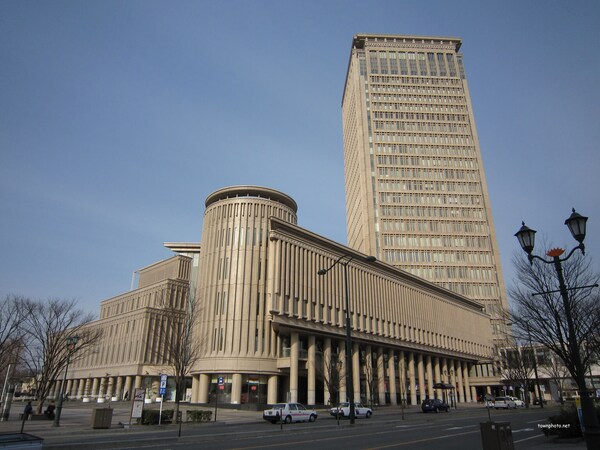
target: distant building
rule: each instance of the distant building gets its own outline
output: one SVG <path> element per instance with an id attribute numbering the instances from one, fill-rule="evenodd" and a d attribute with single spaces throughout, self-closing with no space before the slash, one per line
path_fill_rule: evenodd
<path id="1" fill-rule="evenodd" d="M 131 398 L 133 388 L 146 387 L 149 402 L 158 395 L 159 374 L 166 371 L 166 360 L 160 349 L 166 344 L 159 327 L 169 327 L 161 308 L 166 303 L 185 311 L 189 299 L 195 297 L 203 313 L 195 331 L 203 343 L 202 355 L 189 376 L 189 401 L 207 404 L 219 391 L 219 402 L 261 404 L 289 400 L 313 405 L 345 400 L 348 387 L 344 383 L 345 321 L 345 294 L 342 268 L 339 264 L 325 276 L 317 276 L 319 269 L 328 267 L 340 257 L 352 258 L 347 267 L 352 328 L 355 398 L 394 405 L 403 400 L 416 405 L 424 398 L 442 395 L 432 387 L 437 381 L 454 384 L 458 402 L 475 401 L 476 392 L 470 381 L 473 364 L 493 358 L 493 345 L 489 318 L 479 303 L 382 262 L 367 263 L 364 254 L 297 226 L 296 201 L 279 191 L 255 186 L 234 186 L 214 192 L 206 200 L 201 244 L 173 243 L 164 244 L 179 254 L 140 270 L 137 289 L 101 303 L 100 319 L 89 326 L 103 328 L 103 338 L 94 351 L 71 363 L 65 387 L 70 397 L 96 401 Z M 173 396 L 171 385 L 167 398 Z"/>
<path id="2" fill-rule="evenodd" d="M 492 213 L 464 65 L 460 39 L 452 37 L 360 34 L 353 38 L 342 102 L 348 245 L 358 251 L 375 256 L 380 260 L 479 302 L 491 317 L 491 327 L 495 342 L 500 343 L 509 331 L 502 314 L 508 307 Z M 498 384 L 499 380 L 493 365 L 480 365 L 475 369 L 476 385 Z"/>

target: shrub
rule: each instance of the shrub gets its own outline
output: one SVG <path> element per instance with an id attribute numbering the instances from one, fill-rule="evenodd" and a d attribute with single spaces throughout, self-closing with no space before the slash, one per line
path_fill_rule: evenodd
<path id="1" fill-rule="evenodd" d="M 186 413 L 186 420 L 189 422 L 210 422 L 212 417 L 212 411 L 204 410 L 188 410 Z"/>
<path id="2" fill-rule="evenodd" d="M 146 425 L 155 425 L 159 423 L 159 410 L 144 410 L 142 413 L 141 424 Z M 161 416 L 161 423 L 171 423 L 173 419 L 174 414 L 174 410 L 171 409 L 167 410 L 163 410 Z"/>
<path id="3" fill-rule="evenodd" d="M 582 433 L 577 410 L 574 404 L 569 404 L 562 407 L 560 413 L 554 416 L 548 417 L 549 424 L 543 425 L 543 431 L 546 436 L 553 435 L 562 438 L 568 438 L 581 437 Z M 595 410 L 598 417 L 600 420 L 600 408 L 596 407 Z"/>

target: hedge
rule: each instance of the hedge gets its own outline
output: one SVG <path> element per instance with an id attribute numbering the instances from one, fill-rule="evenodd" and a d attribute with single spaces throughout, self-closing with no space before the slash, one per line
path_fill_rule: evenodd
<path id="1" fill-rule="evenodd" d="M 206 410 L 186 410 L 186 421 L 191 422 L 210 422 L 212 417 L 212 411 Z"/>

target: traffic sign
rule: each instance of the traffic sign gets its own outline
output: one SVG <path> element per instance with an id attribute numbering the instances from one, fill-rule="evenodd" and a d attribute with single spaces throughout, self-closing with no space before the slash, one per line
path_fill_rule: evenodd
<path id="1" fill-rule="evenodd" d="M 224 378 L 223 376 L 219 376 L 218 379 L 218 384 L 219 386 L 223 386 L 224 384 Z"/>
<path id="2" fill-rule="evenodd" d="M 161 374 L 160 377 L 159 394 L 160 396 L 164 396 L 166 394 L 167 386 L 167 375 L 165 374 Z"/>

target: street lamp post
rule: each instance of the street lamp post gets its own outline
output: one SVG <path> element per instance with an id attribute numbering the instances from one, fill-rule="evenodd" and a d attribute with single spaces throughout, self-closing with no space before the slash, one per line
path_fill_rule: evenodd
<path id="1" fill-rule="evenodd" d="M 559 248 L 552 249 L 545 254 L 553 259 L 547 260 L 532 253 L 535 243 L 535 235 L 536 231 L 529 228 L 522 221 L 522 227 L 515 235 L 524 251 L 527 253 L 528 259 L 533 266 L 534 259 L 554 266 L 559 284 L 559 290 L 554 292 L 559 292 L 562 298 L 569 335 L 568 343 L 577 375 L 576 380 L 580 394 L 585 438 L 588 449 L 600 449 L 600 429 L 593 402 L 586 385 L 584 368 L 576 336 L 575 328 L 572 316 L 571 305 L 562 269 L 562 262 L 567 260 L 579 249 L 585 256 L 585 247 L 583 243 L 586 233 L 586 223 L 588 218 L 580 215 L 573 209 L 571 215 L 565 222 L 575 240 L 580 244 L 576 247 L 564 258 L 560 257 L 566 250 Z"/>
<path id="2" fill-rule="evenodd" d="M 334 267 L 338 264 L 342 265 L 344 268 L 345 304 L 346 316 L 346 373 L 347 393 L 349 404 L 349 419 L 351 424 L 355 424 L 355 412 L 354 395 L 353 372 L 352 349 L 351 322 L 349 300 L 348 271 L 347 265 L 354 259 L 354 256 L 346 255 L 342 255 L 332 264 L 326 269 L 321 269 L 318 271 L 318 275 L 324 276 Z M 364 259 L 368 262 L 372 262 L 376 261 L 376 257 L 369 256 Z"/>
<path id="3" fill-rule="evenodd" d="M 73 352 L 79 339 L 79 336 L 71 336 L 66 338 L 67 350 L 67 357 L 66 366 L 60 392 L 54 420 L 53 427 L 60 427 L 60 418 L 62 410 L 64 396 L 64 392 L 66 387 L 66 381 L 69 364 L 71 355 Z"/>

